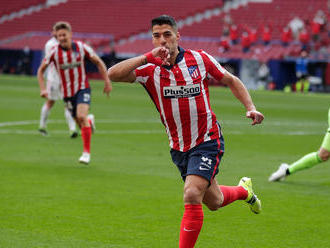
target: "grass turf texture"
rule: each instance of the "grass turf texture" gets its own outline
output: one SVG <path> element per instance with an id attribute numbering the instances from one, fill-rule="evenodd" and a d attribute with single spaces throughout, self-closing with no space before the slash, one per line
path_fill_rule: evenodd
<path id="1" fill-rule="evenodd" d="M 97 130 L 92 139 L 92 163 L 88 166 L 79 165 L 77 161 L 82 149 L 81 138 L 71 140 L 64 121 L 63 104 L 59 101 L 52 110 L 48 127 L 49 137 L 43 137 L 37 133 L 40 108 L 44 101 L 40 98 L 36 77 L 1 75 L 0 83 L 0 247 L 109 247 L 113 248 L 178 247 L 179 228 L 183 211 L 182 196 L 182 182 L 176 168 L 171 162 L 167 138 L 155 108 L 144 89 L 140 85 L 114 84 L 114 89 L 109 100 L 102 94 L 103 82 L 92 81 L 92 112 L 96 117 Z M 292 176 L 282 183 L 267 183 L 268 176 L 283 162 L 293 162 L 305 154 L 318 149 L 327 127 L 327 113 L 329 106 L 329 95 L 284 94 L 280 92 L 250 92 L 258 108 L 266 117 L 263 125 L 252 127 L 246 118 L 244 109 L 227 88 L 210 88 L 212 107 L 222 125 L 225 139 L 226 152 L 221 164 L 221 171 L 217 178 L 221 184 L 236 185 L 242 176 L 252 177 L 255 189 L 263 204 L 263 212 L 259 215 L 252 214 L 244 202 L 238 202 L 212 213 L 204 207 L 204 224 L 196 247 L 284 247 L 327 247 L 330 243 L 329 230 L 330 188 L 329 161 L 320 165 Z M 32 122 L 13 123 L 28 120 Z"/>

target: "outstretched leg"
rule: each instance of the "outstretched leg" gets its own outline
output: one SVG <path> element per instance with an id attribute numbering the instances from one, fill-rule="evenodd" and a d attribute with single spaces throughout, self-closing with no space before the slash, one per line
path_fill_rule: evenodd
<path id="1" fill-rule="evenodd" d="M 237 200 L 244 200 L 246 199 L 248 195 L 247 190 L 240 186 L 230 186 L 218 185 L 218 183 L 216 179 L 214 179 L 205 194 L 203 201 L 204 204 L 212 211 L 218 210 L 221 207 L 223 207 Z"/>
<path id="2" fill-rule="evenodd" d="M 252 212 L 259 214 L 261 210 L 261 202 L 254 193 L 252 187 L 252 182 L 250 178 L 244 177 L 239 182 L 238 186 L 232 186 L 218 185 L 216 179 L 212 180 L 212 182 L 210 186 L 207 190 L 204 196 L 203 202 L 211 211 L 215 211 L 222 207 L 226 206 L 238 200 L 243 200 L 249 204 Z"/>
<path id="3" fill-rule="evenodd" d="M 299 171 L 314 167 L 316 165 L 328 160 L 330 156 L 330 132 L 328 131 L 318 152 L 313 152 L 306 155 L 301 158 L 295 162 L 293 164 L 289 165 L 285 163 L 281 164 L 277 171 L 276 171 L 269 177 L 269 181 L 271 182 L 283 180 L 289 175 L 293 174 Z"/>
<path id="4" fill-rule="evenodd" d="M 328 160 L 330 156 L 330 108 L 328 114 L 328 119 L 329 127 L 318 152 L 313 152 L 306 155 L 301 158 L 295 162 L 293 164 L 289 165 L 285 163 L 281 164 L 279 168 L 273 173 L 271 175 L 268 180 L 271 182 L 284 180 L 288 175 L 293 174 L 299 171 L 313 167 L 318 164 Z"/>

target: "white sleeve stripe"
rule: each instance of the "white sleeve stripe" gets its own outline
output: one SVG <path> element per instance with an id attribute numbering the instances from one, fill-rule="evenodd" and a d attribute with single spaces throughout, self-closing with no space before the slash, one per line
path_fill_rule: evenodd
<path id="1" fill-rule="evenodd" d="M 54 55 L 56 51 L 56 49 L 52 49 L 54 50 L 51 50 L 51 52 L 47 54 L 46 55 L 44 59 L 44 60 L 47 65 L 50 64 L 51 61 L 50 60 Z"/>
<path id="2" fill-rule="evenodd" d="M 95 54 L 94 50 L 89 46 L 87 44 L 83 43 L 82 42 L 83 49 L 88 53 L 90 57 L 93 57 Z"/>
<path id="3" fill-rule="evenodd" d="M 136 81 L 142 83 L 144 83 L 145 84 L 149 78 L 149 76 L 148 75 L 144 76 L 140 75 L 142 76 L 136 76 Z M 154 66 L 153 65 L 149 63 L 145 65 L 143 65 L 135 69 L 137 71 L 143 70 L 144 69 L 150 66 Z"/>
<path id="4" fill-rule="evenodd" d="M 145 84 L 149 78 L 149 76 L 144 76 L 146 77 L 141 76 L 137 76 L 136 78 L 136 82 L 137 81 L 141 83 L 144 83 Z"/>
<path id="5" fill-rule="evenodd" d="M 137 70 L 141 70 L 150 66 L 153 66 L 153 64 L 149 63 L 146 64 L 138 67 Z"/>
<path id="6" fill-rule="evenodd" d="M 204 51 L 201 52 L 204 53 L 217 68 L 223 75 L 226 71 L 216 60 L 216 59 Z"/>

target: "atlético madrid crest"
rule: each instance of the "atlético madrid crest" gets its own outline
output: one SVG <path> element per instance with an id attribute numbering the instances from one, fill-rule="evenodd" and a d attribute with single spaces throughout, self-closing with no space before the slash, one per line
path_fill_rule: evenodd
<path id="1" fill-rule="evenodd" d="M 199 77 L 199 72 L 197 66 L 191 66 L 189 68 L 188 66 L 188 70 L 190 75 L 193 79 L 195 79 Z"/>

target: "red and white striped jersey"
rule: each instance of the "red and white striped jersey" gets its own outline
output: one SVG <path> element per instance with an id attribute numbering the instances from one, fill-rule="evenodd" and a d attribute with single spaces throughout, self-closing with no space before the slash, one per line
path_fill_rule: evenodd
<path id="1" fill-rule="evenodd" d="M 215 115 L 211 109 L 209 98 L 208 79 L 209 75 L 219 81 L 224 77 L 225 69 L 211 56 L 203 51 L 184 50 L 179 48 L 180 51 L 174 65 L 170 67 L 166 66 L 157 66 L 153 64 L 147 64 L 138 68 L 135 70 L 136 80 L 142 84 L 149 94 L 160 114 L 161 119 L 166 129 L 167 134 L 169 138 L 170 148 L 184 152 L 206 141 L 219 138 L 222 135 Z"/>
<path id="2" fill-rule="evenodd" d="M 81 89 L 89 88 L 89 85 L 85 70 L 84 61 L 85 58 L 89 59 L 91 57 L 95 54 L 92 48 L 82 42 L 78 41 L 72 41 L 72 49 L 68 50 L 63 49 L 60 45 L 56 45 L 48 55 L 47 54 L 44 60 L 47 65 L 53 62 L 57 70 L 61 80 L 61 87 L 64 98 L 73 96 Z"/>

